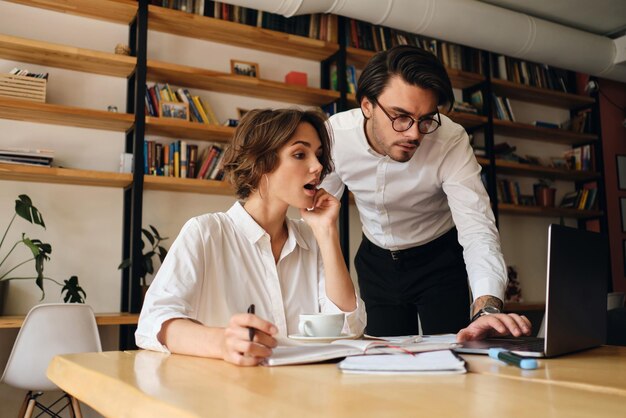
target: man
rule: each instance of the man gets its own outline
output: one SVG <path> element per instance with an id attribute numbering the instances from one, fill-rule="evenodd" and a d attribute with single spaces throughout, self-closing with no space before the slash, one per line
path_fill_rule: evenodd
<path id="1" fill-rule="evenodd" d="M 450 108 L 454 100 L 451 83 L 444 67 L 434 55 L 416 47 L 399 46 L 377 54 L 370 60 L 358 81 L 357 98 L 360 108 L 340 113 L 330 119 L 334 137 L 333 158 L 336 170 L 324 180 L 323 187 L 338 198 L 346 186 L 353 193 L 363 226 L 363 239 L 355 259 L 361 294 L 367 309 L 367 333 L 380 336 L 416 334 L 418 330 L 418 314 L 424 334 L 456 333 L 459 341 L 498 335 L 530 335 L 531 323 L 523 316 L 501 313 L 507 277 L 489 198 L 480 179 L 481 168 L 475 159 L 464 128 L 438 112 L 440 108 Z M 468 277 L 474 300 L 470 311 Z"/>

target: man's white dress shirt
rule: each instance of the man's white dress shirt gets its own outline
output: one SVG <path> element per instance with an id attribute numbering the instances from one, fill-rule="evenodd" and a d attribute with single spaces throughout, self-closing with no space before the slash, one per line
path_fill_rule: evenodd
<path id="1" fill-rule="evenodd" d="M 500 249 L 499 237 L 489 199 L 480 177 L 481 169 L 474 156 L 467 134 L 462 126 L 441 114 L 441 126 L 433 133 L 425 135 L 414 156 L 408 162 L 402 163 L 381 155 L 370 147 L 364 132 L 364 116 L 359 108 L 333 115 L 330 119 L 334 140 L 332 151 L 335 171 L 325 178 L 322 187 L 339 199 L 346 185 L 353 194 L 359 211 L 364 235 L 377 246 L 390 250 L 402 250 L 427 243 L 443 235 L 456 225 L 459 241 L 464 250 L 464 258 L 474 299 L 484 295 L 493 295 L 503 300 L 507 279 L 506 267 Z"/>
<path id="2" fill-rule="evenodd" d="M 326 295 L 324 270 L 320 251 L 311 229 L 304 221 L 287 219 L 288 237 L 277 264 L 274 259 L 269 236 L 245 210 L 240 203 L 236 203 L 225 213 L 207 214 L 193 218 L 186 223 L 168 253 L 146 295 L 135 336 L 138 347 L 160 351 L 168 351 L 156 338 L 164 321 L 175 318 L 190 318 L 210 327 L 225 327 L 234 314 L 245 313 L 250 304 L 255 304 L 256 315 L 273 323 L 278 328 L 280 337 L 298 333 L 298 316 L 303 313 L 342 312 Z M 365 326 L 366 315 L 363 303 L 357 296 L 357 308 L 352 312 L 347 312 L 344 332 L 361 334 Z"/>

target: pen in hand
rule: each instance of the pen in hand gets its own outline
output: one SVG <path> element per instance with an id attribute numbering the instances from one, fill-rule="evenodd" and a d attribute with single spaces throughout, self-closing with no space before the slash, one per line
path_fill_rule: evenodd
<path id="1" fill-rule="evenodd" d="M 538 365 L 537 360 L 528 358 L 525 358 L 512 353 L 502 348 L 490 348 L 489 351 L 489 355 L 490 357 L 504 362 L 508 364 L 516 366 L 522 369 L 530 370 L 537 369 Z"/>
<path id="2" fill-rule="evenodd" d="M 255 334 L 255 329 L 251 327 L 248 328 L 249 337 L 249 341 L 253 341 Z M 255 306 L 256 305 L 252 304 L 248 307 L 247 313 L 250 314 L 255 314 Z"/>

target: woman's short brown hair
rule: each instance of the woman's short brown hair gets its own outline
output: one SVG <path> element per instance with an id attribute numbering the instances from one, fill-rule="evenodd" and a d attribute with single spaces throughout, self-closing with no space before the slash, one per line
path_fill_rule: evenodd
<path id="1" fill-rule="evenodd" d="M 224 170 L 228 179 L 235 189 L 240 199 L 247 199 L 258 186 L 261 178 L 264 174 L 272 172 L 278 163 L 278 153 L 281 148 L 286 145 L 296 130 L 299 124 L 305 122 L 313 126 L 317 133 L 321 142 L 322 155 L 318 158 L 322 167 L 321 180 L 333 170 L 331 155 L 331 139 L 329 131 L 326 125 L 326 116 L 319 111 L 292 109 L 256 109 L 247 112 L 241 120 L 237 128 L 229 146 L 225 152 L 224 161 Z"/>

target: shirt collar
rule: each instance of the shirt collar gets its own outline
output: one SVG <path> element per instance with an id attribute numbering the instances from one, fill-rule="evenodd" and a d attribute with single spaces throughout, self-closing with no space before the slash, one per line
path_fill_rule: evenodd
<path id="1" fill-rule="evenodd" d="M 238 200 L 227 212 L 227 214 L 238 228 L 252 244 L 256 244 L 260 239 L 268 234 L 250 215 Z M 287 218 L 288 237 L 284 247 L 283 254 L 286 250 L 290 252 L 294 249 L 296 244 L 303 248 L 303 249 L 308 251 L 309 247 L 298 228 L 296 228 L 293 221 Z"/>

